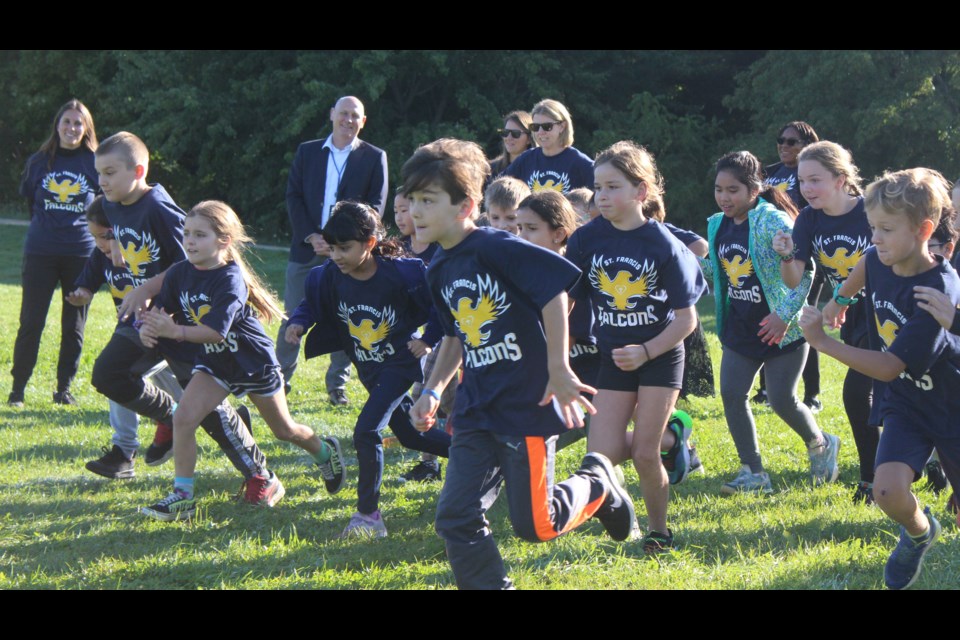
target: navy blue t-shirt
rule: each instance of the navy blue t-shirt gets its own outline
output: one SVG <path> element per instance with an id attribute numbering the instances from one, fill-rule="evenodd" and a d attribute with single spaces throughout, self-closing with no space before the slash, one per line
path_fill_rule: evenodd
<path id="1" fill-rule="evenodd" d="M 717 255 L 726 276 L 725 281 L 729 303 L 729 311 L 720 340 L 723 346 L 743 356 L 759 360 L 765 360 L 791 351 L 804 342 L 796 341 L 782 349 L 777 345 L 766 345 L 757 335 L 761 329 L 760 322 L 770 314 L 769 306 L 748 252 L 750 228 L 747 221 L 737 225 L 732 218 L 725 217 L 722 221 L 716 237 Z"/>
<path id="2" fill-rule="evenodd" d="M 164 278 L 159 303 L 167 313 L 172 313 L 177 324 L 188 326 L 204 325 L 214 330 L 225 339 L 221 342 L 201 344 L 161 340 L 161 350 L 176 359 L 205 365 L 217 377 L 227 381 L 235 380 L 240 376 L 258 376 L 269 366 L 278 366 L 273 341 L 266 333 L 253 307 L 248 304 L 248 290 L 239 267 L 232 262 L 215 269 L 199 270 L 186 260 L 171 266 Z"/>
<path id="3" fill-rule="evenodd" d="M 405 251 L 411 256 L 422 260 L 425 265 L 428 266 L 439 247 L 438 243 L 432 243 L 428 245 L 427 249 L 420 253 L 416 253 L 412 248 L 411 238 L 407 237 L 401 243 Z"/>
<path id="4" fill-rule="evenodd" d="M 95 247 L 94 240 L 87 229 L 85 212 L 98 190 L 98 175 L 95 168 L 93 152 L 81 147 L 75 150 L 58 149 L 52 163 L 52 168 L 48 168 L 48 156 L 40 152 L 33 154 L 27 161 L 19 187 L 20 195 L 28 199 L 31 218 L 24 245 L 25 254 L 76 256 L 89 256 Z"/>
<path id="5" fill-rule="evenodd" d="M 773 187 L 778 190 L 786 193 L 798 208 L 805 207 L 807 204 L 800 191 L 798 176 L 798 165 L 793 167 L 788 167 L 781 162 L 765 168 L 766 175 L 765 184 Z"/>
<path id="6" fill-rule="evenodd" d="M 157 184 L 132 205 L 104 201 L 104 209 L 132 276 L 135 288 L 167 269 L 173 264 L 186 259 L 182 245 L 183 235 L 184 213 L 173 201 L 163 187 Z"/>
<path id="7" fill-rule="evenodd" d="M 882 264 L 874 249 L 865 252 L 867 300 L 874 314 L 868 332 L 872 349 L 891 352 L 906 364 L 906 370 L 896 379 L 888 383 L 875 382 L 873 411 L 870 424 L 881 424 L 886 416 L 893 415 L 930 426 L 945 425 L 960 434 L 957 418 L 960 413 L 960 338 L 948 332 L 927 312 L 917 307 L 914 286 L 928 286 L 947 294 L 954 305 L 960 303 L 960 279 L 950 264 L 936 255 L 937 266 L 920 274 L 908 277 L 897 276 L 891 267 Z"/>
<path id="8" fill-rule="evenodd" d="M 845 281 L 871 244 L 872 234 L 866 216 L 863 198 L 858 196 L 858 201 L 852 210 L 840 216 L 831 216 L 818 209 L 807 206 L 802 210 L 795 223 L 792 236 L 796 251 L 796 259 L 807 264 L 814 260 L 818 268 L 823 270 L 831 291 L 839 284 Z M 849 344 L 856 344 L 867 330 L 867 314 L 863 304 L 857 303 L 847 309 L 846 321 L 841 330 L 841 337 Z"/>
<path id="9" fill-rule="evenodd" d="M 554 406 L 538 407 L 548 382 L 547 349 L 541 313 L 543 307 L 561 293 L 573 286 L 581 272 L 561 256 L 531 244 L 509 233 L 491 228 L 477 228 L 452 248 L 438 250 L 427 273 L 428 283 L 445 335 L 460 338 L 463 348 L 463 379 L 457 390 L 454 418 L 457 428 L 477 428 L 505 434 L 547 436 L 563 432 L 567 428 Z"/>
<path id="10" fill-rule="evenodd" d="M 679 228 L 668 222 L 662 222 L 663 226 L 681 242 L 685 246 L 687 246 L 703 239 L 701 236 L 691 231 Z"/>
<path id="11" fill-rule="evenodd" d="M 660 334 L 674 318 L 674 310 L 693 306 L 707 287 L 694 255 L 660 223 L 650 220 L 637 229 L 626 231 L 617 230 L 606 218 L 599 217 L 577 230 L 568 241 L 566 257 L 585 274 L 573 292 L 578 301 L 590 301 L 595 317 L 594 330 L 602 352 L 609 354 L 614 348 L 645 342 Z"/>
<path id="12" fill-rule="evenodd" d="M 555 156 L 547 157 L 539 147 L 525 151 L 505 170 L 503 175 L 516 178 L 526 183 L 534 193 L 544 190 L 552 190 L 565 194 L 571 190 L 584 187 L 590 188 L 594 185 L 593 161 L 574 147 L 568 147 Z"/>
<path id="13" fill-rule="evenodd" d="M 344 350 L 356 366 L 361 380 L 365 385 L 374 380 L 386 366 L 401 368 L 395 375 L 405 375 L 412 381 L 423 380 L 419 359 L 414 356 L 406 344 L 418 335 L 419 327 L 431 320 L 422 339 L 432 347 L 440 339 L 440 329 L 432 312 L 432 302 L 426 286 L 426 272 L 421 260 L 406 258 L 392 259 L 375 256 L 377 270 L 369 280 L 358 280 L 341 272 L 331 260 L 310 271 L 305 286 L 305 298 L 292 315 L 288 324 L 299 325 L 325 336 L 336 336 L 336 348 Z M 317 354 L 309 350 L 313 340 L 309 336 L 307 358 Z M 330 348 L 318 352 L 329 352 Z"/>
<path id="14" fill-rule="evenodd" d="M 103 284 L 107 284 L 115 305 L 118 307 L 127 294 L 134 289 L 133 281 L 128 269 L 124 267 L 115 267 L 110 259 L 101 251 L 95 250 L 88 259 L 81 273 L 74 283 L 74 288 L 82 287 L 95 294 Z M 123 324 L 133 324 L 135 317 L 131 314 Z"/>

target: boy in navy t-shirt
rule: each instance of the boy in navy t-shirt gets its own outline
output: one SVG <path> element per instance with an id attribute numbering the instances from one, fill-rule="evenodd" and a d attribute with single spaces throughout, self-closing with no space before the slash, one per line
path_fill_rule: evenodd
<path id="1" fill-rule="evenodd" d="M 945 462 L 960 460 L 960 429 L 956 417 L 960 411 L 960 340 L 943 329 L 932 315 L 921 309 L 914 297 L 915 287 L 927 287 L 944 294 L 955 307 L 960 301 L 960 277 L 944 258 L 930 254 L 927 243 L 949 198 L 945 181 L 938 172 L 920 168 L 886 174 L 867 188 L 865 201 L 874 247 L 870 248 L 824 310 L 823 316 L 813 307 L 804 307 L 801 323 L 806 338 L 812 346 L 876 380 L 872 423 L 884 425 L 877 456 L 873 498 L 883 511 L 902 526 L 900 540 L 886 564 L 884 576 L 889 589 L 909 588 L 920 574 L 923 558 L 939 535 L 941 526 L 928 507 L 922 511 L 909 485 L 919 478 L 934 446 Z M 866 285 L 864 304 L 870 305 L 868 327 L 871 350 L 845 345 L 825 335 L 822 325 L 824 315 L 834 325 L 841 309 Z M 956 468 L 953 464 L 944 464 L 950 474 Z"/>
<path id="2" fill-rule="evenodd" d="M 577 281 L 580 272 L 560 256 L 534 246 L 502 231 L 476 228 L 474 222 L 488 165 L 477 144 L 444 138 L 418 149 L 403 167 L 402 177 L 419 241 L 440 244 L 426 276 L 445 334 L 434 370 L 411 414 L 416 426 L 424 431 L 434 423 L 440 395 L 462 362 L 464 370 L 453 415 L 456 426 L 450 450 L 447 478 L 437 507 L 436 528 L 443 540 L 459 588 L 503 589 L 513 587 L 484 515 L 506 480 L 511 519 L 516 533 L 529 541 L 548 541 L 597 516 L 614 539 L 625 540 L 636 528 L 632 501 L 616 480 L 610 461 L 598 453 L 587 454 L 579 470 L 562 483 L 552 483 L 556 435 L 581 422 L 578 405 L 593 408 L 579 393 L 596 391 L 580 382 L 568 366 L 567 290 Z"/>
<path id="3" fill-rule="evenodd" d="M 162 462 L 172 447 L 172 421 L 175 402 L 170 394 L 143 380 L 138 364 L 148 351 L 141 343 L 136 329 L 125 321 L 134 318 L 160 292 L 164 274 L 171 265 L 186 258 L 182 245 L 184 214 L 161 186 L 147 184 L 149 153 L 145 144 L 135 134 L 120 132 L 103 141 L 97 149 L 95 163 L 105 201 L 105 212 L 115 234 L 110 255 L 115 267 L 127 267 L 134 288 L 126 294 L 118 308 L 119 323 L 111 339 L 94 364 L 92 383 L 100 393 L 128 409 L 162 424 L 146 456 L 147 464 Z M 258 492 L 268 485 L 271 477 L 264 458 L 235 410 L 226 401 L 204 418 L 202 425 L 248 481 L 247 502 L 260 503 Z M 111 479 L 135 477 L 133 459 L 137 452 L 114 445 L 99 458 L 85 464 L 89 471 Z M 190 364 L 168 360 L 183 386 L 189 380 Z"/>

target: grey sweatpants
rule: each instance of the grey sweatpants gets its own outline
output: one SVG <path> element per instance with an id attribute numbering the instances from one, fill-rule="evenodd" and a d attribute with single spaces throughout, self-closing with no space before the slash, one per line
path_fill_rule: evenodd
<path id="1" fill-rule="evenodd" d="M 720 384 L 722 400 L 727 423 L 742 464 L 750 467 L 752 474 L 763 471 L 755 423 L 749 404 L 748 397 L 757 373 L 762 365 L 766 373 L 767 397 L 774 412 L 801 437 L 806 445 L 820 438 L 821 433 L 811 412 L 797 397 L 797 386 L 806 359 L 809 346 L 805 343 L 793 351 L 763 360 L 748 358 L 724 346 L 721 364 Z"/>

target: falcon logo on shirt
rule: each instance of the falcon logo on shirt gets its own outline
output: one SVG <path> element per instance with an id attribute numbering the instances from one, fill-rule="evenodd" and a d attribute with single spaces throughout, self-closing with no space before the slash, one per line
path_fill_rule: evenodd
<path id="1" fill-rule="evenodd" d="M 852 270 L 860 260 L 870 243 L 866 238 L 859 238 L 853 250 L 846 246 L 838 246 L 830 256 L 825 250 L 825 243 L 821 237 L 815 241 L 816 257 L 819 263 L 832 272 L 830 277 L 837 283 L 842 282 L 848 278 Z"/>
<path id="2" fill-rule="evenodd" d="M 117 287 L 114 283 L 109 274 L 108 273 L 107 278 L 110 293 L 115 300 L 122 300 L 133 288 L 132 284 L 127 283 L 122 289 Z"/>
<path id="3" fill-rule="evenodd" d="M 627 270 L 620 270 L 612 279 L 608 274 L 603 265 L 605 261 L 603 255 L 596 255 L 593 259 L 589 277 L 591 285 L 609 298 L 606 302 L 609 307 L 621 311 L 634 309 L 638 303 L 637 298 L 650 296 L 656 287 L 657 275 L 654 265 L 648 261 L 643 262 L 639 276 L 633 277 L 632 272 Z"/>
<path id="4" fill-rule="evenodd" d="M 78 197 L 86 195 L 91 191 L 86 176 L 71 172 L 58 171 L 47 174 L 43 179 L 40 186 L 54 197 L 44 199 L 44 210 L 60 210 L 80 213 L 84 211 L 84 201 L 77 202 Z"/>
<path id="5" fill-rule="evenodd" d="M 878 334 L 884 343 L 887 349 L 892 345 L 896 337 L 899 327 L 894 321 L 887 319 L 881 323 L 878 317 L 874 314 L 875 321 Z"/>
<path id="6" fill-rule="evenodd" d="M 731 285 L 737 288 L 742 287 L 743 280 L 753 274 L 753 270 L 752 261 L 743 255 L 737 254 L 730 258 L 721 257 L 720 261 Z M 722 244 L 718 250 L 719 255 L 724 256 L 729 254 L 730 248 Z"/>
<path id="7" fill-rule="evenodd" d="M 533 171 L 527 183 L 534 194 L 541 191 L 555 191 L 561 193 L 566 193 L 570 188 L 569 177 L 567 173 L 560 173 L 553 171 Z"/>
<path id="8" fill-rule="evenodd" d="M 189 292 L 183 291 L 180 295 L 180 302 L 184 317 L 190 321 L 194 325 L 199 326 L 204 316 L 210 311 L 211 307 L 209 304 L 202 304 L 195 307 L 196 302 L 207 298 L 204 295 L 194 296 L 192 301 Z"/>
<path id="9" fill-rule="evenodd" d="M 443 288 L 442 295 L 449 311 L 454 320 L 455 327 L 462 335 L 464 354 L 463 359 L 465 367 L 473 369 L 480 368 L 503 360 L 518 361 L 522 359 L 522 351 L 515 332 L 506 333 L 498 342 L 490 343 L 493 332 L 493 323 L 512 306 L 507 300 L 505 293 L 501 293 L 499 283 L 488 274 L 477 275 L 475 280 L 463 278 L 455 280 L 452 284 Z"/>
<path id="10" fill-rule="evenodd" d="M 338 311 L 338 315 L 347 326 L 350 335 L 363 350 L 372 353 L 378 353 L 380 349 L 380 344 L 389 337 L 391 330 L 396 323 L 396 315 L 392 307 L 387 307 L 381 310 L 370 310 L 364 306 L 364 310 L 369 310 L 378 315 L 378 319 L 364 318 L 357 325 L 351 318 L 351 311 L 345 303 L 341 301 Z"/>
<path id="11" fill-rule="evenodd" d="M 126 243 L 120 242 L 120 247 L 121 253 L 129 269 L 132 276 L 137 277 L 144 276 L 146 267 L 159 259 L 159 248 L 150 233 L 144 232 L 139 239 L 139 245 L 132 240 L 125 241 Z M 118 233 L 116 237 L 120 237 Z"/>
<path id="12" fill-rule="evenodd" d="M 506 294 L 499 291 L 499 283 L 491 279 L 489 275 L 483 276 L 478 275 L 477 280 L 479 298 L 475 299 L 465 296 L 459 298 L 455 306 L 451 302 L 453 291 L 452 287 L 445 288 L 443 294 L 451 313 L 454 318 L 456 327 L 464 336 L 465 341 L 468 346 L 476 348 L 484 345 L 489 339 L 491 335 L 491 330 L 483 330 L 511 306 L 506 301 Z"/>

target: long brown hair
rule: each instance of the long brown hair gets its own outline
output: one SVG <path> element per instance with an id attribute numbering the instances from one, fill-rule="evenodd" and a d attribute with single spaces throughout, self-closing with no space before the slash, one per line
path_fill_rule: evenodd
<path id="1" fill-rule="evenodd" d="M 248 236 L 238 216 L 230 206 L 221 201 L 207 200 L 197 204 L 186 214 L 186 218 L 198 216 L 205 218 L 210 224 L 215 235 L 219 238 L 226 238 L 231 242 L 227 250 L 227 261 L 235 263 L 239 268 L 244 281 L 248 289 L 248 302 L 267 324 L 275 319 L 285 318 L 285 314 L 275 295 L 249 267 L 244 257 L 247 245 L 252 242 L 252 238 Z"/>
<path id="2" fill-rule="evenodd" d="M 785 192 L 764 183 L 761 162 L 751 153 L 747 151 L 738 151 L 729 153 L 720 158 L 716 163 L 715 172 L 727 171 L 732 174 L 737 181 L 745 185 L 749 191 L 754 191 L 777 208 L 787 213 L 791 219 L 796 219 L 798 211 L 792 200 Z M 752 208 L 757 205 L 753 203 Z"/>
<path id="3" fill-rule="evenodd" d="M 77 110 L 81 115 L 81 119 L 84 125 L 84 135 L 80 144 L 93 153 L 97 150 L 98 144 L 93 118 L 90 112 L 82 102 L 74 98 L 62 105 L 53 120 L 51 136 L 40 146 L 39 152 L 47 156 L 48 169 L 52 169 L 53 161 L 60 146 L 59 123 L 65 112 L 69 110 Z"/>

